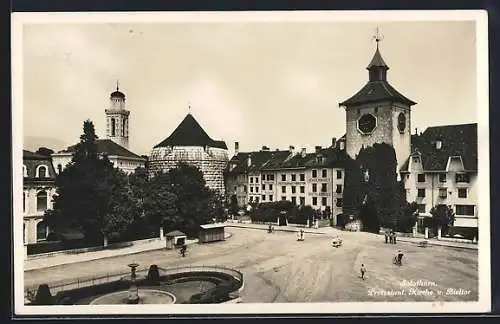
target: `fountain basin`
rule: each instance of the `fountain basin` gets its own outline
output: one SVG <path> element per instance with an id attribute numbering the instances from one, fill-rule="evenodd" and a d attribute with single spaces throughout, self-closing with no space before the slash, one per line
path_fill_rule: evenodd
<path id="1" fill-rule="evenodd" d="M 164 291 L 155 289 L 143 288 L 139 288 L 138 293 L 139 297 L 138 304 L 172 304 L 176 302 L 176 297 L 171 293 Z M 92 300 L 89 304 L 92 305 L 104 305 L 125 304 L 129 304 L 129 290 L 123 290 L 115 292 L 109 293 L 98 297 Z"/>

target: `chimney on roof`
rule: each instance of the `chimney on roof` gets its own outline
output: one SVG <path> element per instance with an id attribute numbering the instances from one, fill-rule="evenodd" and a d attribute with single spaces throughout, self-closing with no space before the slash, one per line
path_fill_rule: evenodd
<path id="1" fill-rule="evenodd" d="M 238 155 L 239 151 L 239 142 L 235 142 L 234 151 L 235 149 L 234 155 Z"/>
<path id="2" fill-rule="evenodd" d="M 418 128 L 415 128 L 415 135 L 418 135 Z"/>
<path id="3" fill-rule="evenodd" d="M 442 147 L 442 141 L 440 140 L 436 140 L 435 144 L 435 148 L 438 150 L 440 150 Z"/>
<path id="4" fill-rule="evenodd" d="M 315 153 L 317 154 L 321 151 L 322 147 L 320 146 L 315 146 Z"/>
<path id="5" fill-rule="evenodd" d="M 345 146 L 345 141 L 341 140 L 340 142 L 339 140 L 339 146 L 340 150 L 344 150 Z"/>
<path id="6" fill-rule="evenodd" d="M 306 157 L 306 148 L 302 148 L 301 151 L 301 156 L 302 158 Z"/>
<path id="7" fill-rule="evenodd" d="M 247 166 L 250 167 L 251 165 L 251 161 L 252 163 L 251 159 L 251 155 L 250 153 L 247 157 Z"/>
<path id="8" fill-rule="evenodd" d="M 289 147 L 289 151 L 292 155 L 294 153 L 295 147 L 291 145 Z"/>
<path id="9" fill-rule="evenodd" d="M 262 146 L 261 152 L 262 151 L 266 152 L 270 151 L 269 147 L 265 146 Z"/>
<path id="10" fill-rule="evenodd" d="M 334 148 L 336 147 L 336 139 L 334 136 L 332 139 L 332 146 L 331 144 L 332 148 Z"/>

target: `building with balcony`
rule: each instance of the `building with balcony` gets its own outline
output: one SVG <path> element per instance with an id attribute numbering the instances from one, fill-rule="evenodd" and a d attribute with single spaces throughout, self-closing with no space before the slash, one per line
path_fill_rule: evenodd
<path id="1" fill-rule="evenodd" d="M 53 204 L 52 197 L 56 193 L 55 180 L 56 174 L 50 156 L 46 156 L 23 150 L 23 231 L 25 244 L 34 244 L 41 241 L 45 241 L 49 232 L 49 228 L 43 221 L 44 214 L 47 209 L 51 209 Z"/>

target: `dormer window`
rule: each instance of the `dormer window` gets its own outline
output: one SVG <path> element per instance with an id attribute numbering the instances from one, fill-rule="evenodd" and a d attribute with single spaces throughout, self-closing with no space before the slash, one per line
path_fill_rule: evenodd
<path id="1" fill-rule="evenodd" d="M 39 165 L 36 170 L 36 177 L 39 178 L 46 178 L 48 175 L 48 167 L 45 165 Z"/>
<path id="2" fill-rule="evenodd" d="M 442 147 L 442 141 L 440 140 L 438 140 L 435 142 L 435 146 L 437 150 L 441 149 Z"/>
<path id="3" fill-rule="evenodd" d="M 469 174 L 456 174 L 456 178 L 455 178 L 457 183 L 469 183 L 470 181 L 470 179 Z"/>

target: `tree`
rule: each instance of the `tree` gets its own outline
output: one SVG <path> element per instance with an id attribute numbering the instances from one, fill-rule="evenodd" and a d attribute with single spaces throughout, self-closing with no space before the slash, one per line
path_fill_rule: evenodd
<path id="1" fill-rule="evenodd" d="M 168 174 L 164 173 L 158 173 L 148 182 L 142 183 L 143 187 L 143 206 L 144 216 L 149 226 L 155 229 L 162 227 L 169 229 L 181 228 L 183 222 L 177 206 L 178 200 L 176 195 L 173 190 L 173 185 Z"/>
<path id="2" fill-rule="evenodd" d="M 58 233 L 68 229 L 75 229 L 83 232 L 86 240 L 92 243 L 102 242 L 109 234 L 119 234 L 123 232 L 136 216 L 137 211 L 131 198 L 130 191 L 126 176 L 123 172 L 116 169 L 106 156 L 99 157 L 94 127 L 91 121 L 87 120 L 83 126 L 83 133 L 80 138 L 80 142 L 76 145 L 72 160 L 56 179 L 57 192 L 54 198 L 54 208 L 45 213 L 44 221 Z"/>
<path id="3" fill-rule="evenodd" d="M 402 186 L 397 180 L 397 174 L 396 172 L 397 164 L 395 152 L 393 147 L 385 143 L 379 144 L 377 143 L 370 147 L 362 149 L 356 159 L 359 165 L 363 175 L 362 179 L 363 187 L 360 191 L 365 193 L 365 197 L 369 198 L 376 215 L 378 224 L 380 226 L 395 228 L 399 219 L 402 217 L 404 201 L 404 192 Z M 372 226 L 376 222 L 370 222 Z"/>
<path id="4" fill-rule="evenodd" d="M 36 155 L 37 154 L 50 157 L 54 152 L 53 150 L 45 147 L 41 147 L 36 151 Z"/>
<path id="5" fill-rule="evenodd" d="M 179 216 L 182 220 L 181 228 L 186 234 L 196 236 L 199 230 L 199 226 L 210 222 L 214 214 L 213 209 L 214 208 L 212 195 L 204 179 L 203 174 L 199 168 L 185 163 L 179 163 L 176 168 L 172 168 L 167 173 L 169 180 L 172 185 L 172 191 L 177 198 L 177 208 Z"/>
<path id="6" fill-rule="evenodd" d="M 398 224 L 397 222 L 396 230 L 402 232 L 410 232 L 411 230 L 414 226 L 417 220 L 417 216 L 418 204 L 415 202 L 409 203 L 405 202 L 404 211 L 402 214 L 402 217 L 398 219 Z"/>
<path id="7" fill-rule="evenodd" d="M 455 218 L 455 214 L 451 206 L 445 205 L 436 205 L 429 211 L 432 216 L 433 224 L 435 229 L 441 228 L 443 234 L 447 234 L 449 229 L 453 225 Z"/>
<path id="8" fill-rule="evenodd" d="M 344 190 L 343 195 L 343 213 L 346 215 L 357 215 L 360 211 L 362 200 L 364 196 L 364 193 L 362 189 L 361 169 L 358 161 L 353 159 L 348 156 L 345 162 Z"/>
<path id="9" fill-rule="evenodd" d="M 230 207 L 229 209 L 231 214 L 233 215 L 237 215 L 239 210 L 238 202 L 237 200 L 237 196 L 233 194 L 230 198 Z"/>
<path id="10" fill-rule="evenodd" d="M 379 231 L 380 225 L 375 204 L 373 200 L 369 194 L 365 202 L 361 207 L 359 214 L 359 218 L 362 222 L 364 230 L 369 232 L 378 233 Z"/>

